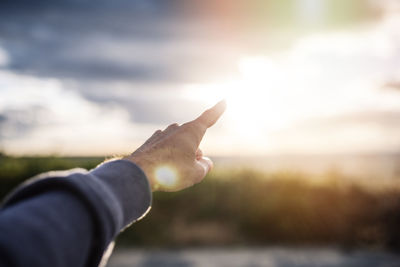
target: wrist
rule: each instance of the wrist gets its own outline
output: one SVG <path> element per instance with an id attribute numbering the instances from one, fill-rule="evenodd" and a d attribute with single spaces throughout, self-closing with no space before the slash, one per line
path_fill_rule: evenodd
<path id="1" fill-rule="evenodd" d="M 133 155 L 129 155 L 122 158 L 123 160 L 127 160 L 133 163 L 141 169 L 144 173 L 146 177 L 149 182 L 151 189 L 153 192 L 156 191 L 156 184 L 151 174 L 151 168 L 148 168 L 149 164 L 146 163 L 146 161 L 140 158 Z"/>

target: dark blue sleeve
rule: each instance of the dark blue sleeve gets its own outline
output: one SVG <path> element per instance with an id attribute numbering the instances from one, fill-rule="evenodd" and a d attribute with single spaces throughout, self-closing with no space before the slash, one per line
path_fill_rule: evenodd
<path id="1" fill-rule="evenodd" d="M 84 263 L 88 260 L 87 256 L 90 250 L 91 242 L 93 242 L 94 234 L 92 227 L 93 222 L 85 206 L 81 204 L 77 198 L 67 192 L 59 191 L 52 191 L 20 202 L 3 211 L 0 217 L 0 262 L 4 263 L 4 266 L 84 266 Z"/>
<path id="2" fill-rule="evenodd" d="M 103 164 L 90 172 L 79 169 L 64 172 L 51 172 L 33 179 L 22 185 L 6 199 L 0 213 L 0 266 L 98 266 L 106 249 L 120 231 L 135 221 L 144 216 L 151 206 L 151 192 L 148 181 L 141 169 L 129 161 L 119 160 Z"/>

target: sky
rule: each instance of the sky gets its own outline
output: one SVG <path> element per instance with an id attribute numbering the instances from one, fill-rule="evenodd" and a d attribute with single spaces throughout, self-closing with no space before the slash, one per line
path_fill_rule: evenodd
<path id="1" fill-rule="evenodd" d="M 207 134 L 202 146 L 206 154 L 226 156 L 283 154 L 342 153 L 397 153 L 400 148 L 400 18 L 400 1 L 344 0 L 193 1 L 175 0 L 107 1 L 63 0 L 52 1 L 42 0 L 34 1 L 18 0 L 0 2 L 0 150 L 14 155 L 109 155 L 133 152 L 154 131 L 175 122 L 183 123 L 194 118 L 209 106 L 223 98 L 227 100 L 227 112 Z"/>

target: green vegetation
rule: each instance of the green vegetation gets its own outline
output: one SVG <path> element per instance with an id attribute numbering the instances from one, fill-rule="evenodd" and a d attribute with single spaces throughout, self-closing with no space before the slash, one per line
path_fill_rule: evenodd
<path id="1" fill-rule="evenodd" d="M 104 160 L 103 158 L 87 158 L 71 157 L 67 158 L 55 157 L 18 157 L 20 158 L 10 157 L 0 153 L 0 197 L 1 199 L 16 186 L 27 179 L 43 172 L 55 170 L 63 170 L 80 167 L 87 169 L 91 169 Z"/>
<path id="2" fill-rule="evenodd" d="M 143 219 L 122 233 L 119 238 L 119 244 L 126 245 L 159 247 L 202 246 L 237 246 L 278 244 L 285 245 L 338 245 L 346 248 L 363 247 L 372 247 L 396 249 L 400 248 L 400 188 L 397 181 L 381 186 L 358 182 L 338 173 L 329 172 L 321 177 L 310 177 L 305 174 L 290 172 L 268 173 L 257 172 L 253 170 L 224 170 L 214 170 L 205 181 L 195 187 L 176 193 L 155 193 L 151 212 Z M 25 179 L 43 171 L 78 167 L 91 168 L 102 160 L 98 158 L 14 158 L 2 156 L 0 160 L 0 186 L 2 196 L 13 187 Z"/>

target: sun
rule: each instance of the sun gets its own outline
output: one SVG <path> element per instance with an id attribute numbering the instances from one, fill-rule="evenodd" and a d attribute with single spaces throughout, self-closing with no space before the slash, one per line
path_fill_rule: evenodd
<path id="1" fill-rule="evenodd" d="M 273 61 L 265 57 L 243 57 L 238 64 L 238 68 L 240 72 L 240 76 L 235 79 L 218 84 L 196 85 L 191 85 L 186 88 L 185 93 L 192 98 L 210 105 L 221 99 L 227 100 L 227 109 L 224 118 L 228 127 L 239 137 L 248 138 L 262 138 L 266 133 L 281 129 L 291 121 L 290 109 L 286 105 L 288 98 L 287 91 L 281 90 L 282 82 L 285 78 L 278 70 Z"/>

